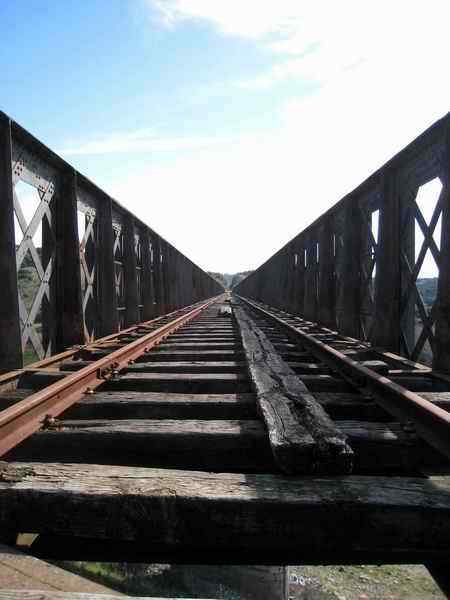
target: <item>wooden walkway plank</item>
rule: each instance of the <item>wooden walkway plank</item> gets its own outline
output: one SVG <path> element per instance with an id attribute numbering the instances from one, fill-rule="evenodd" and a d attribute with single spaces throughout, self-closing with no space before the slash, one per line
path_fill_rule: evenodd
<path id="1" fill-rule="evenodd" d="M 67 419 L 209 419 L 256 419 L 256 402 L 253 394 L 184 394 L 148 392 L 108 392 L 104 391 L 90 395 L 73 406 L 63 414 L 62 418 Z"/>
<path id="2" fill-rule="evenodd" d="M 36 433 L 5 456 L 9 460 L 53 460 L 57 456 L 59 461 L 77 462 L 96 462 L 104 464 L 134 465 L 224 471 L 271 472 L 275 470 L 266 432 L 260 421 L 248 420 L 155 420 L 96 420 L 64 421 L 60 429 L 47 429 Z"/>
<path id="3" fill-rule="evenodd" d="M 242 349 L 228 350 L 204 350 L 202 351 L 161 349 L 161 346 L 158 346 L 150 352 L 146 353 L 136 360 L 136 363 L 143 362 L 176 361 L 185 360 L 192 361 L 196 361 L 196 360 L 205 362 L 210 361 L 242 360 L 244 356 Z"/>
<path id="4" fill-rule="evenodd" d="M 94 462 L 152 466 L 175 468 L 208 469 L 215 471 L 249 469 L 253 472 L 260 472 L 264 468 L 271 472 L 275 470 L 267 433 L 263 423 L 255 420 L 222 419 L 197 420 L 191 419 L 136 419 L 118 420 L 110 419 L 100 419 L 64 420 L 53 428 L 40 430 L 7 455 L 8 460 L 54 460 L 55 455 L 61 460 L 72 462 Z M 445 459 L 428 445 L 398 423 L 385 423 L 344 420 L 337 422 L 339 434 L 347 438 L 348 442 L 355 451 L 354 473 L 403 472 L 437 468 L 445 464 Z M 289 425 L 290 414 L 282 411 L 285 405 L 283 398 L 275 395 L 270 401 L 276 405 L 278 418 Z M 285 429 L 285 436 L 291 433 Z"/>
<path id="5" fill-rule="evenodd" d="M 170 373 L 160 372 L 158 373 L 128 373 L 118 376 L 116 379 L 108 381 L 105 385 L 105 389 L 126 390 L 138 390 L 160 392 L 203 393 L 232 393 L 236 392 L 243 393 L 252 392 L 251 387 L 247 376 L 240 373 Z"/>
<path id="6" fill-rule="evenodd" d="M 102 465 L 45 464 L 34 462 L 5 464 L 0 471 L 0 527 L 9 526 L 13 522 L 19 531 L 126 541 L 143 543 L 159 552 L 170 551 L 188 553 L 200 550 L 231 555 L 238 564 L 264 556 L 274 564 L 292 564 L 302 558 L 308 561 L 340 556 L 343 562 L 352 557 L 359 563 L 376 552 L 386 562 L 414 557 L 414 563 L 423 559 L 447 560 L 450 535 L 450 478 L 366 477 L 288 477 L 273 475 L 220 474 L 111 466 L 106 469 Z"/>
<path id="7" fill-rule="evenodd" d="M 249 367 L 250 374 L 257 396 L 258 406 L 267 428 L 274 457 L 280 469 L 287 473 L 312 472 L 350 472 L 352 465 L 353 453 L 346 441 L 345 435 L 337 429 L 329 417 L 286 363 L 279 357 L 270 341 L 241 307 L 235 307 L 234 314 L 240 326 L 243 344 Z"/>
<path id="8" fill-rule="evenodd" d="M 206 362 L 198 360 L 190 361 L 145 362 L 141 362 L 128 366 L 125 372 L 129 373 L 171 372 L 184 373 L 236 373 L 244 370 L 247 364 L 242 361 L 212 361 Z"/>
<path id="9" fill-rule="evenodd" d="M 131 596 L 120 594 L 99 593 L 73 592 L 67 592 L 43 590 L 0 590 L 0 600 L 124 600 L 128 599 L 141 600 L 171 600 L 168 598 L 162 598 L 138 596 Z"/>

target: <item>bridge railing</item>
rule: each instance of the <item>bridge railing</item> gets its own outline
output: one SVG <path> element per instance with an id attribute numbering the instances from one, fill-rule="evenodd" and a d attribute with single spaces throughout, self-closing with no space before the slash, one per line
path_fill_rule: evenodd
<path id="1" fill-rule="evenodd" d="M 320 322 L 347 335 L 363 339 L 414 360 L 426 362 L 443 371 L 450 371 L 450 216 L 449 179 L 450 157 L 450 116 L 446 115 L 432 126 L 391 160 L 299 234 L 237 286 L 236 291 L 240 294 L 300 315 L 309 320 Z"/>
<path id="2" fill-rule="evenodd" d="M 154 231 L 3 113 L 0 114 L 0 278 L 3 288 L 0 298 L 0 370 L 6 370 L 21 367 L 23 362 L 46 357 L 69 346 L 84 343 L 119 330 L 142 320 L 147 320 L 219 293 L 223 290 L 218 283 Z"/>

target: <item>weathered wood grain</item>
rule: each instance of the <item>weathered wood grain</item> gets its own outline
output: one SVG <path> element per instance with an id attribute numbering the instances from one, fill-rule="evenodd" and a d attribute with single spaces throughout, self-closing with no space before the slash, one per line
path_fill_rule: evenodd
<path id="1" fill-rule="evenodd" d="M 124 600 L 133 598 L 136 600 L 171 600 L 167 598 L 163 599 L 163 598 L 136 596 L 131 596 L 120 594 L 70 592 L 34 590 L 0 590 L 0 600 Z"/>
<path id="2" fill-rule="evenodd" d="M 253 420 L 222 419 L 196 420 L 192 418 L 182 419 L 134 419 L 120 420 L 110 419 L 98 419 L 64 420 L 50 428 L 39 431 L 25 441 L 7 455 L 7 460 L 53 460 L 57 455 L 59 460 L 71 462 L 94 462 L 192 469 L 226 470 L 275 471 L 268 434 L 262 422 Z M 345 436 L 357 455 L 354 461 L 354 473 L 380 473 L 396 471 L 406 472 L 436 468 L 450 470 L 450 465 L 443 457 L 418 438 L 414 431 L 403 427 L 398 423 L 387 423 L 368 421 L 340 420 L 337 424 L 341 436 Z M 303 441 L 300 436 L 306 429 L 292 420 L 290 414 L 283 410 L 282 398 L 276 396 L 272 402 L 280 402 L 281 408 L 276 405 L 278 418 L 293 429 L 283 431 L 285 436 L 292 435 L 288 440 Z"/>
<path id="3" fill-rule="evenodd" d="M 141 392 L 122 392 L 97 392 L 74 405 L 63 414 L 62 418 L 75 419 L 237 419 L 256 419 L 256 402 L 253 394 L 185 394 Z"/>
<path id="4" fill-rule="evenodd" d="M 130 373 L 136 373 L 140 372 L 145 373 L 156 372 L 199 373 L 236 373 L 245 370 L 245 362 L 241 361 L 210 361 L 206 362 L 197 360 L 198 361 L 186 361 L 142 362 L 136 363 L 127 367 L 125 372 Z"/>
<path id="5" fill-rule="evenodd" d="M 167 340 L 157 346 L 159 350 L 189 350 L 193 351 L 210 350 L 230 350 L 241 347 L 238 342 L 191 342 L 193 343 L 185 342 L 171 342 Z"/>
<path id="6" fill-rule="evenodd" d="M 225 470 L 259 472 L 275 470 L 266 432 L 260 422 L 251 420 L 147 420 L 96 420 L 64 421 L 59 428 L 41 430 L 7 454 L 7 459 L 52 460 L 57 456 L 59 461 L 80 462 L 96 462 L 104 464 L 135 465 L 220 471 Z"/>
<path id="7" fill-rule="evenodd" d="M 104 386 L 108 389 L 123 390 L 138 390 L 160 392 L 205 393 L 247 393 L 252 391 L 250 382 L 245 374 L 237 373 L 169 373 L 159 372 L 157 373 L 127 373 L 107 382 Z"/>
<path id="8" fill-rule="evenodd" d="M 310 472 L 347 472 L 351 469 L 353 452 L 346 442 L 344 434 L 336 428 L 331 420 L 291 369 L 279 356 L 265 334 L 257 327 L 245 311 L 240 307 L 235 307 L 235 315 L 241 330 L 242 340 L 248 363 L 249 372 L 256 392 L 258 406 L 267 428 L 274 457 L 280 469 L 287 473 Z"/>
<path id="9" fill-rule="evenodd" d="M 298 561 L 303 557 L 342 560 L 353 553 L 361 560 L 370 553 L 382 555 L 385 562 L 404 555 L 417 558 L 447 559 L 450 534 L 450 478 L 350 477 L 289 477 L 270 475 L 219 474 L 110 466 L 30 463 L 17 463 L 9 466 L 9 477 L 5 479 L 0 470 L 0 527 L 14 522 L 20 531 L 146 543 L 149 551 L 190 553 L 199 550 L 235 555 L 237 561 L 244 554 L 249 562 L 259 556 L 278 557 L 275 563 Z"/>
<path id="10" fill-rule="evenodd" d="M 166 350 L 161 348 L 161 345 L 154 347 L 151 352 L 146 353 L 136 360 L 136 363 L 142 362 L 177 361 L 183 360 L 194 361 L 198 360 L 205 361 L 215 361 L 238 360 L 242 360 L 244 356 L 242 349 L 230 350 L 206 350 L 202 351 L 182 350 Z"/>

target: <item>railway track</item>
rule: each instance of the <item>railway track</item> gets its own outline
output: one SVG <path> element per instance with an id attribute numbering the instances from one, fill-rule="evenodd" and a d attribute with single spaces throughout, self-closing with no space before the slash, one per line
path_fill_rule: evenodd
<path id="1" fill-rule="evenodd" d="M 25 532 L 38 534 L 29 551 L 44 558 L 282 564 L 305 562 L 423 562 L 430 565 L 447 558 L 450 529 L 449 430 L 450 380 L 424 367 L 283 312 L 240 298 L 221 297 L 143 324 L 0 377 L 0 446 L 4 461 L 0 469 L 0 525 L 6 537 Z"/>

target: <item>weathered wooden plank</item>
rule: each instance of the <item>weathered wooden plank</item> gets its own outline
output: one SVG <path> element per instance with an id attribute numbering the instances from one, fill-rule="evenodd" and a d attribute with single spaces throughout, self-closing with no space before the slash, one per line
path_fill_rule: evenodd
<path id="1" fill-rule="evenodd" d="M 174 350 L 161 350 L 159 345 L 157 346 L 148 353 L 144 354 L 136 360 L 136 363 L 142 362 L 177 361 L 213 361 L 241 360 L 244 358 L 244 354 L 242 350 L 212 350 L 208 351 Z"/>
<path id="2" fill-rule="evenodd" d="M 274 472 L 274 466 L 266 433 L 259 421 L 241 420 L 88 420 L 74 421 L 64 420 L 61 429 L 48 429 L 38 432 L 7 455 L 8 459 L 54 460 L 55 455 L 61 461 L 144 466 L 178 468 L 190 468 L 215 471 L 224 471 Z"/>
<path id="3" fill-rule="evenodd" d="M 354 467 L 355 472 L 385 472 L 386 470 L 407 471 L 411 472 L 417 469 L 441 465 L 446 466 L 450 473 L 450 462 L 418 437 L 413 429 L 395 422 L 387 423 L 381 423 L 365 421 L 353 421 L 343 420 L 338 423 L 340 429 L 346 434 L 351 445 L 355 452 Z"/>
<path id="4" fill-rule="evenodd" d="M 287 477 L 272 475 L 219 474 L 110 466 L 30 463 L 14 463 L 3 468 L 0 477 L 0 527 L 14 522 L 19 531 L 60 535 L 71 535 L 145 545 L 148 553 L 193 555 L 197 552 L 233 556 L 236 562 L 242 562 L 243 554 L 248 563 L 262 556 L 276 561 L 271 564 L 293 564 L 301 559 L 339 562 L 353 556 L 359 562 L 368 556 L 383 556 L 382 560 L 395 562 L 406 557 L 416 560 L 447 560 L 450 535 L 450 479 L 446 477 L 433 478 L 367 477 Z"/>
<path id="5" fill-rule="evenodd" d="M 211 361 L 207 362 L 199 361 L 178 361 L 158 362 L 140 362 L 128 366 L 125 372 L 130 373 L 139 373 L 161 372 L 166 373 L 170 372 L 185 373 L 236 373 L 244 370 L 247 363 L 240 361 Z"/>
<path id="6" fill-rule="evenodd" d="M 366 398 L 359 394 L 342 393 L 319 392 L 314 394 L 316 401 L 320 403 L 329 416 L 334 420 L 341 420 L 345 419 L 382 422 L 383 421 L 391 421 L 392 417 L 383 409 L 374 402 Z"/>
<path id="7" fill-rule="evenodd" d="M 208 361 L 210 362 L 192 360 L 180 361 L 159 361 L 145 362 L 145 358 L 141 356 L 142 360 L 131 365 L 122 371 L 124 373 L 140 373 L 161 372 L 166 373 L 170 372 L 185 373 L 232 373 L 239 372 L 245 369 L 245 363 L 241 361 Z M 92 361 L 74 360 L 68 360 L 61 363 L 60 368 L 61 371 L 76 371 L 93 363 Z"/>
<path id="8" fill-rule="evenodd" d="M 430 377 L 423 376 L 405 375 L 400 376 L 394 376 L 390 377 L 390 380 L 412 391 L 415 391 L 420 393 L 425 392 L 431 392 L 434 390 L 438 391 L 439 387 L 439 383 Z"/>
<path id="9" fill-rule="evenodd" d="M 225 327 L 224 325 L 216 324 L 215 325 L 191 326 L 187 325 L 179 330 L 178 330 L 177 334 L 201 335 L 205 335 L 209 336 L 212 335 L 238 335 L 238 332 L 234 326 Z"/>
<path id="10" fill-rule="evenodd" d="M 124 600 L 133 598 L 136 600 L 171 600 L 167 598 L 163 598 L 136 596 L 131 596 L 120 594 L 99 593 L 75 592 L 66 592 L 45 590 L 6 590 L 0 590 L 0 600 Z"/>
<path id="11" fill-rule="evenodd" d="M 172 342 L 165 340 L 164 342 L 158 345 L 158 349 L 163 350 L 181 350 L 200 351 L 223 350 L 238 349 L 242 347 L 240 341 L 232 342 L 191 342 L 193 343 L 185 342 Z"/>
<path id="12" fill-rule="evenodd" d="M 288 365 L 298 374 L 329 374 L 331 370 L 325 363 L 303 362 L 298 362 L 288 361 Z M 362 361 L 361 364 L 366 367 L 371 369 L 379 373 L 388 374 L 389 370 L 388 365 L 382 361 L 374 360 Z"/>
<path id="13" fill-rule="evenodd" d="M 16 403 L 17 402 L 22 400 L 33 393 L 33 390 L 29 389 L 18 389 L 5 392 L 0 392 L 0 411 Z"/>
<path id="14" fill-rule="evenodd" d="M 256 418 L 256 406 L 254 394 L 185 394 L 141 392 L 131 392 L 98 392 L 77 403 L 64 413 L 62 418 L 66 419 L 243 419 Z"/>
<path id="15" fill-rule="evenodd" d="M 198 340 L 208 342 L 222 341 L 225 342 L 231 342 L 239 339 L 239 335 L 233 331 L 222 331 L 210 330 L 209 332 L 195 331 L 183 331 L 179 330 L 170 336 L 170 341 L 181 341 L 185 340 L 190 342 Z"/>
<path id="16" fill-rule="evenodd" d="M 105 383 L 106 389 L 125 390 L 138 390 L 159 392 L 190 393 L 247 393 L 252 391 L 249 379 L 245 374 L 237 373 L 168 373 L 161 372 L 157 373 L 127 373 Z"/>
<path id="17" fill-rule="evenodd" d="M 83 368 L 92 364 L 93 360 L 67 360 L 62 362 L 59 366 L 60 371 L 67 371 L 71 372 L 79 370 Z"/>
<path id="18" fill-rule="evenodd" d="M 113 590 L 53 564 L 40 560 L 26 552 L 22 552 L 16 546 L 15 541 L 10 545 L 0 544 L 0 600 L 11 593 L 13 598 L 43 598 L 48 591 L 52 592 L 63 589 L 67 592 L 85 592 L 82 596 L 94 594 L 98 599 L 97 593 L 112 593 Z M 40 597 L 36 592 L 31 592 L 31 596 L 27 595 L 28 591 L 35 589 L 45 590 Z M 31 542 L 31 538 L 38 537 L 32 534 L 26 541 Z M 25 536 L 19 536 L 21 542 L 25 540 Z M 75 594 L 78 598 L 80 594 Z"/>
<path id="19" fill-rule="evenodd" d="M 273 470 L 274 466 L 270 454 L 267 432 L 262 422 L 249 420 L 152 420 L 142 419 L 116 420 L 110 418 L 90 420 L 65 420 L 49 429 L 41 430 L 10 453 L 7 459 L 36 460 L 54 460 L 55 455 L 60 460 L 71 462 L 95 462 L 137 465 L 218 470 Z M 414 432 L 394 422 L 375 422 L 351 420 L 341 420 L 337 424 L 340 435 L 348 437 L 348 442 L 355 451 L 354 472 L 377 473 L 395 470 L 407 471 L 437 467 L 450 466 L 446 460 L 418 438 Z M 295 427 L 294 432 L 303 432 L 304 428 Z"/>
<path id="20" fill-rule="evenodd" d="M 242 340 L 247 359 L 250 376 L 257 395 L 257 404 L 266 425 L 273 454 L 279 468 L 286 473 L 311 472 L 347 472 L 351 469 L 353 454 L 342 432 L 337 429 L 325 412 L 287 364 L 281 359 L 264 333 L 258 329 L 246 312 L 240 307 L 235 307 L 235 315 L 241 329 Z"/>
<path id="21" fill-rule="evenodd" d="M 450 392 L 424 392 L 419 395 L 432 402 L 438 406 L 447 410 L 450 410 Z"/>
<path id="22" fill-rule="evenodd" d="M 10 370 L 22 367 L 22 353 L 21 330 L 19 316 L 18 289 L 16 262 L 16 246 L 14 226 L 14 198 L 12 174 L 12 151 L 11 128 L 10 121 L 3 113 L 0 117 L 0 202 L 2 213 L 0 221 L 0 280 L 4 289 L 0 301 L 0 372 L 6 372 Z"/>
<path id="23" fill-rule="evenodd" d="M 26 371 L 20 376 L 19 381 L 20 387 L 31 389 L 38 390 L 64 378 L 68 373 L 43 369 L 38 371 Z"/>
<path id="24" fill-rule="evenodd" d="M 324 392 L 328 391 L 333 392 L 355 392 L 354 388 L 346 380 L 332 375 L 321 374 L 315 375 L 303 374 L 298 376 L 298 379 L 307 387 L 310 392 Z"/>
<path id="25" fill-rule="evenodd" d="M 298 375 L 303 374 L 330 374 L 330 368 L 326 365 L 322 363 L 306 362 L 301 362 L 287 361 L 288 366 Z"/>
<path id="26" fill-rule="evenodd" d="M 180 343 L 225 343 L 235 343 L 235 344 L 240 342 L 239 338 L 233 335 L 227 336 L 214 336 L 202 335 L 192 336 L 188 334 L 184 335 L 178 335 L 174 334 L 174 335 L 168 337 L 166 342 L 171 344 Z"/>

